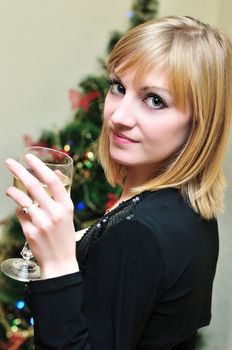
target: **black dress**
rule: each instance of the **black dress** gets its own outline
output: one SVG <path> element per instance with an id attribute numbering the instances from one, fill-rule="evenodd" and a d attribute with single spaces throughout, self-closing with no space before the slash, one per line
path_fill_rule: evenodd
<path id="1" fill-rule="evenodd" d="M 34 318 L 35 326 L 35 339 L 36 349 L 105 350 L 165 350 L 169 349 L 182 350 L 194 349 L 194 337 L 198 328 L 209 324 L 211 317 L 211 306 L 212 288 L 218 254 L 218 230 L 216 220 L 205 220 L 192 210 L 176 189 L 165 189 L 153 192 L 146 192 L 123 203 L 117 208 L 102 218 L 88 230 L 84 237 L 77 244 L 77 257 L 81 272 L 50 279 L 28 283 L 27 295 Z"/>

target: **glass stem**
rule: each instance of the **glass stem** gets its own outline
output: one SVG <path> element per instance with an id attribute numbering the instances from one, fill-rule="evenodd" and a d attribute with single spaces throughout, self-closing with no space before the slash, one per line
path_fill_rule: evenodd
<path id="1" fill-rule="evenodd" d="M 20 253 L 24 260 L 29 260 L 34 257 L 33 256 L 33 255 L 30 249 L 27 241 L 26 241 Z"/>

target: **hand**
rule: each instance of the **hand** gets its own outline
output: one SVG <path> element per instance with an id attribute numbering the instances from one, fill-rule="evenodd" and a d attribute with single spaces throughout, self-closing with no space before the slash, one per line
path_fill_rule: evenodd
<path id="1" fill-rule="evenodd" d="M 5 162 L 8 168 L 17 178 L 21 180 L 31 197 L 12 185 L 6 190 L 6 194 L 14 200 L 19 206 L 16 213 L 27 241 L 33 254 L 40 265 L 42 278 L 50 278 L 78 271 L 79 269 L 76 258 L 75 232 L 73 222 L 73 204 L 59 177 L 41 161 L 33 155 L 29 154 L 25 156 L 28 164 L 38 177 L 40 181 L 23 167 L 20 163 L 12 159 L 7 159 Z M 51 197 L 50 197 L 40 183 L 46 184 Z M 22 206 L 28 207 L 27 213 L 23 213 Z"/>

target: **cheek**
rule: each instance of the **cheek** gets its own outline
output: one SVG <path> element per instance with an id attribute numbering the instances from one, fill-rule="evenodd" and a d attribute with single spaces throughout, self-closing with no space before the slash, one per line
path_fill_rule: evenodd
<path id="1" fill-rule="evenodd" d="M 186 119 L 182 120 L 182 122 L 176 118 L 167 118 L 166 121 L 160 120 L 158 124 L 156 120 L 152 126 L 150 122 L 150 127 L 144 129 L 144 136 L 149 146 L 153 144 L 156 148 L 160 147 L 167 151 L 167 150 L 172 151 L 181 146 L 186 140 L 188 136 L 191 123 L 190 120 Z"/>
<path id="2" fill-rule="evenodd" d="M 186 141 L 189 131 L 189 123 L 185 122 L 187 123 L 181 124 L 183 125 L 178 125 L 177 127 L 170 131 L 170 142 L 173 142 L 174 146 L 176 145 L 178 147 L 184 144 Z"/>
<path id="3" fill-rule="evenodd" d="M 169 140 L 168 144 L 171 150 L 175 151 L 182 148 L 184 144 L 185 144 L 189 134 L 190 127 L 190 123 L 191 122 L 187 121 L 185 123 L 178 125 L 179 126 L 170 131 L 169 135 L 167 135 L 167 141 L 169 138 Z"/>
<path id="4" fill-rule="evenodd" d="M 181 144 L 185 142 L 189 134 L 191 126 L 192 120 L 190 116 L 191 115 L 184 115 L 183 120 L 182 118 L 182 123 L 178 124 L 180 125 L 177 124 L 176 133 L 177 137 L 178 137 Z"/>

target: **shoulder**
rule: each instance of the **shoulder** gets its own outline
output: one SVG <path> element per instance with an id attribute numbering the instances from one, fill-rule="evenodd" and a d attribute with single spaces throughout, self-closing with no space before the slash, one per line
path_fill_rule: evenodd
<path id="1" fill-rule="evenodd" d="M 188 202 L 180 193 L 178 189 L 171 188 L 167 188 L 156 191 L 150 193 L 137 207 L 134 214 L 136 219 L 143 224 L 151 228 L 152 231 L 159 235 L 165 234 L 166 238 L 169 232 L 172 232 L 172 236 L 178 236 L 182 235 L 190 237 L 191 236 L 195 237 L 201 235 L 202 232 L 211 231 L 217 232 L 217 220 L 205 220 L 197 213 L 193 209 Z"/>
<path id="2" fill-rule="evenodd" d="M 134 219 L 139 222 L 144 226 L 148 227 L 150 234 L 155 236 L 162 251 L 163 257 L 171 269 L 172 264 L 177 265 L 181 261 L 185 266 L 194 261 L 203 261 L 207 255 L 210 260 L 210 255 L 214 261 L 218 253 L 218 229 L 216 220 L 206 220 L 193 210 L 189 204 L 181 195 L 177 189 L 168 188 L 153 192 L 147 196 L 137 207 L 134 213 Z"/>
<path id="3" fill-rule="evenodd" d="M 163 250 L 168 254 L 173 248 L 178 252 L 184 249 L 192 252 L 194 247 L 198 245 L 202 245 L 203 241 L 208 239 L 213 244 L 217 245 L 217 224 L 216 220 L 204 220 L 199 214 L 194 211 L 188 203 L 181 195 L 177 189 L 167 188 L 148 193 L 144 197 L 142 194 L 140 201 L 129 215 L 125 215 L 124 218 L 115 223 L 115 214 L 111 221 L 110 230 L 107 230 L 107 235 L 102 235 L 108 237 L 116 235 L 115 239 L 136 240 L 140 241 L 155 242 Z"/>
<path id="4" fill-rule="evenodd" d="M 140 201 L 129 214 L 119 212 L 113 215 L 106 225 L 103 225 L 100 237 L 96 240 L 94 245 L 99 249 L 110 252 L 115 251 L 118 255 L 119 250 L 131 253 L 132 250 L 140 252 L 139 254 L 144 254 L 159 255 L 166 264 L 171 268 L 181 261 L 184 267 L 193 260 L 201 260 L 211 252 L 216 258 L 218 247 L 218 237 L 217 224 L 216 220 L 212 220 L 208 221 L 203 219 L 193 210 L 185 199 L 180 194 L 178 190 L 170 188 L 157 191 L 151 192 L 141 197 Z"/>
<path id="5" fill-rule="evenodd" d="M 199 217 L 193 210 L 185 199 L 181 195 L 178 189 L 172 188 L 167 188 L 148 193 L 145 198 L 140 204 L 137 208 L 136 214 L 138 218 L 142 219 L 143 217 L 147 217 L 149 216 L 158 219 L 161 221 L 163 217 L 164 219 L 178 218 L 175 216 L 180 216 L 181 213 L 184 213 L 190 217 Z"/>

